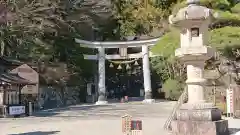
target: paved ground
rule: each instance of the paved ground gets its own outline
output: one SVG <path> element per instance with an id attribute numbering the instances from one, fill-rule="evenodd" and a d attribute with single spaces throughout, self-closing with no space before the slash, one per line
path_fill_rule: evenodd
<path id="1" fill-rule="evenodd" d="M 67 108 L 54 110 L 50 110 L 43 112 L 39 113 L 34 117 L 21 118 L 13 119 L 0 119 L 0 135 L 121 135 L 121 116 L 127 113 L 132 115 L 135 119 L 139 119 L 143 121 L 144 135 L 164 135 L 162 128 L 164 122 L 166 118 L 170 112 L 174 102 L 160 102 L 158 103 L 145 105 L 145 104 L 136 103 L 122 104 L 112 104 L 104 106 L 86 105 L 82 105 L 72 106 Z"/>
<path id="2" fill-rule="evenodd" d="M 111 104 L 106 106 L 84 105 L 79 105 L 61 109 L 51 110 L 45 111 L 37 114 L 33 117 L 22 118 L 12 119 L 0 119 L 0 135 L 121 135 L 121 116 L 127 113 L 132 115 L 135 119 L 139 119 L 143 121 L 143 135 L 167 135 L 167 133 L 162 129 L 163 125 L 173 106 L 175 102 L 158 102 L 158 103 L 147 105 L 137 103 L 123 104 Z M 240 120 L 229 120 L 229 124 L 231 128 L 236 128 L 240 127 Z"/>

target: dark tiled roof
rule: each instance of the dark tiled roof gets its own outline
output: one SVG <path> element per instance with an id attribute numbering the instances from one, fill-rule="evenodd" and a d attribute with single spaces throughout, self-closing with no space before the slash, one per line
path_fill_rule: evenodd
<path id="1" fill-rule="evenodd" d="M 18 66 L 24 64 L 22 62 L 15 60 L 3 57 L 0 57 L 0 63 L 1 65 L 10 66 Z"/>
<path id="2" fill-rule="evenodd" d="M 1 74 L 0 77 L 0 81 L 1 81 L 12 84 L 21 84 L 25 85 L 32 84 L 37 84 L 33 82 L 32 82 L 21 77 L 17 74 L 9 73 L 3 73 L 5 74 Z"/>

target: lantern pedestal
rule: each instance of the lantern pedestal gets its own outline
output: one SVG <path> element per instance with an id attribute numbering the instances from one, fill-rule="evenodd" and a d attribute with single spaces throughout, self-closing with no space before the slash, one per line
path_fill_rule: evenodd
<path id="1" fill-rule="evenodd" d="M 192 104 L 186 103 L 181 106 L 179 111 L 176 113 L 175 120 L 171 123 L 172 129 L 172 133 L 175 135 L 229 135 L 228 126 L 228 121 L 226 120 L 222 120 L 221 117 L 221 111 L 217 108 L 211 103 L 202 103 L 196 104 L 198 103 Z"/>
<path id="2" fill-rule="evenodd" d="M 179 120 L 177 121 L 173 121 L 172 123 L 173 131 L 173 135 L 229 135 L 228 128 L 228 122 L 227 120 L 211 121 L 192 121 L 194 120 L 184 121 Z"/>

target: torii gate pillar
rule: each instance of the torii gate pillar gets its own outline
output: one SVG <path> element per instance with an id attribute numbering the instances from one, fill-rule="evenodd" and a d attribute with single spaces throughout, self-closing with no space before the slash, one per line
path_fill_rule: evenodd
<path id="1" fill-rule="evenodd" d="M 101 105 L 109 103 L 107 101 L 106 94 L 105 79 L 105 48 L 101 47 L 99 48 L 98 49 L 99 53 L 98 58 L 98 77 L 99 75 L 98 81 L 99 79 L 98 84 L 98 102 L 97 100 L 96 105 Z"/>
<path id="2" fill-rule="evenodd" d="M 148 46 L 147 45 L 143 45 L 142 48 L 142 56 L 143 66 L 142 64 L 143 68 L 143 73 L 144 83 L 145 99 L 142 101 L 145 103 L 150 103 L 154 102 L 154 99 L 152 99 L 152 94 L 151 79 L 150 69 L 149 54 Z"/>

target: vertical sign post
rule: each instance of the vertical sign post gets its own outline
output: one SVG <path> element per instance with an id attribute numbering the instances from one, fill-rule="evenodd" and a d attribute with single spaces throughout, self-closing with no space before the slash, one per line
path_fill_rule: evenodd
<path id="1" fill-rule="evenodd" d="M 122 129 L 123 135 L 130 135 L 131 133 L 131 126 L 132 116 L 128 115 L 124 115 L 123 117 L 122 115 Z"/>
<path id="2" fill-rule="evenodd" d="M 229 87 L 226 92 L 227 107 L 227 113 L 228 117 L 231 117 L 234 112 L 233 94 L 234 94 L 233 89 L 232 87 Z"/>

